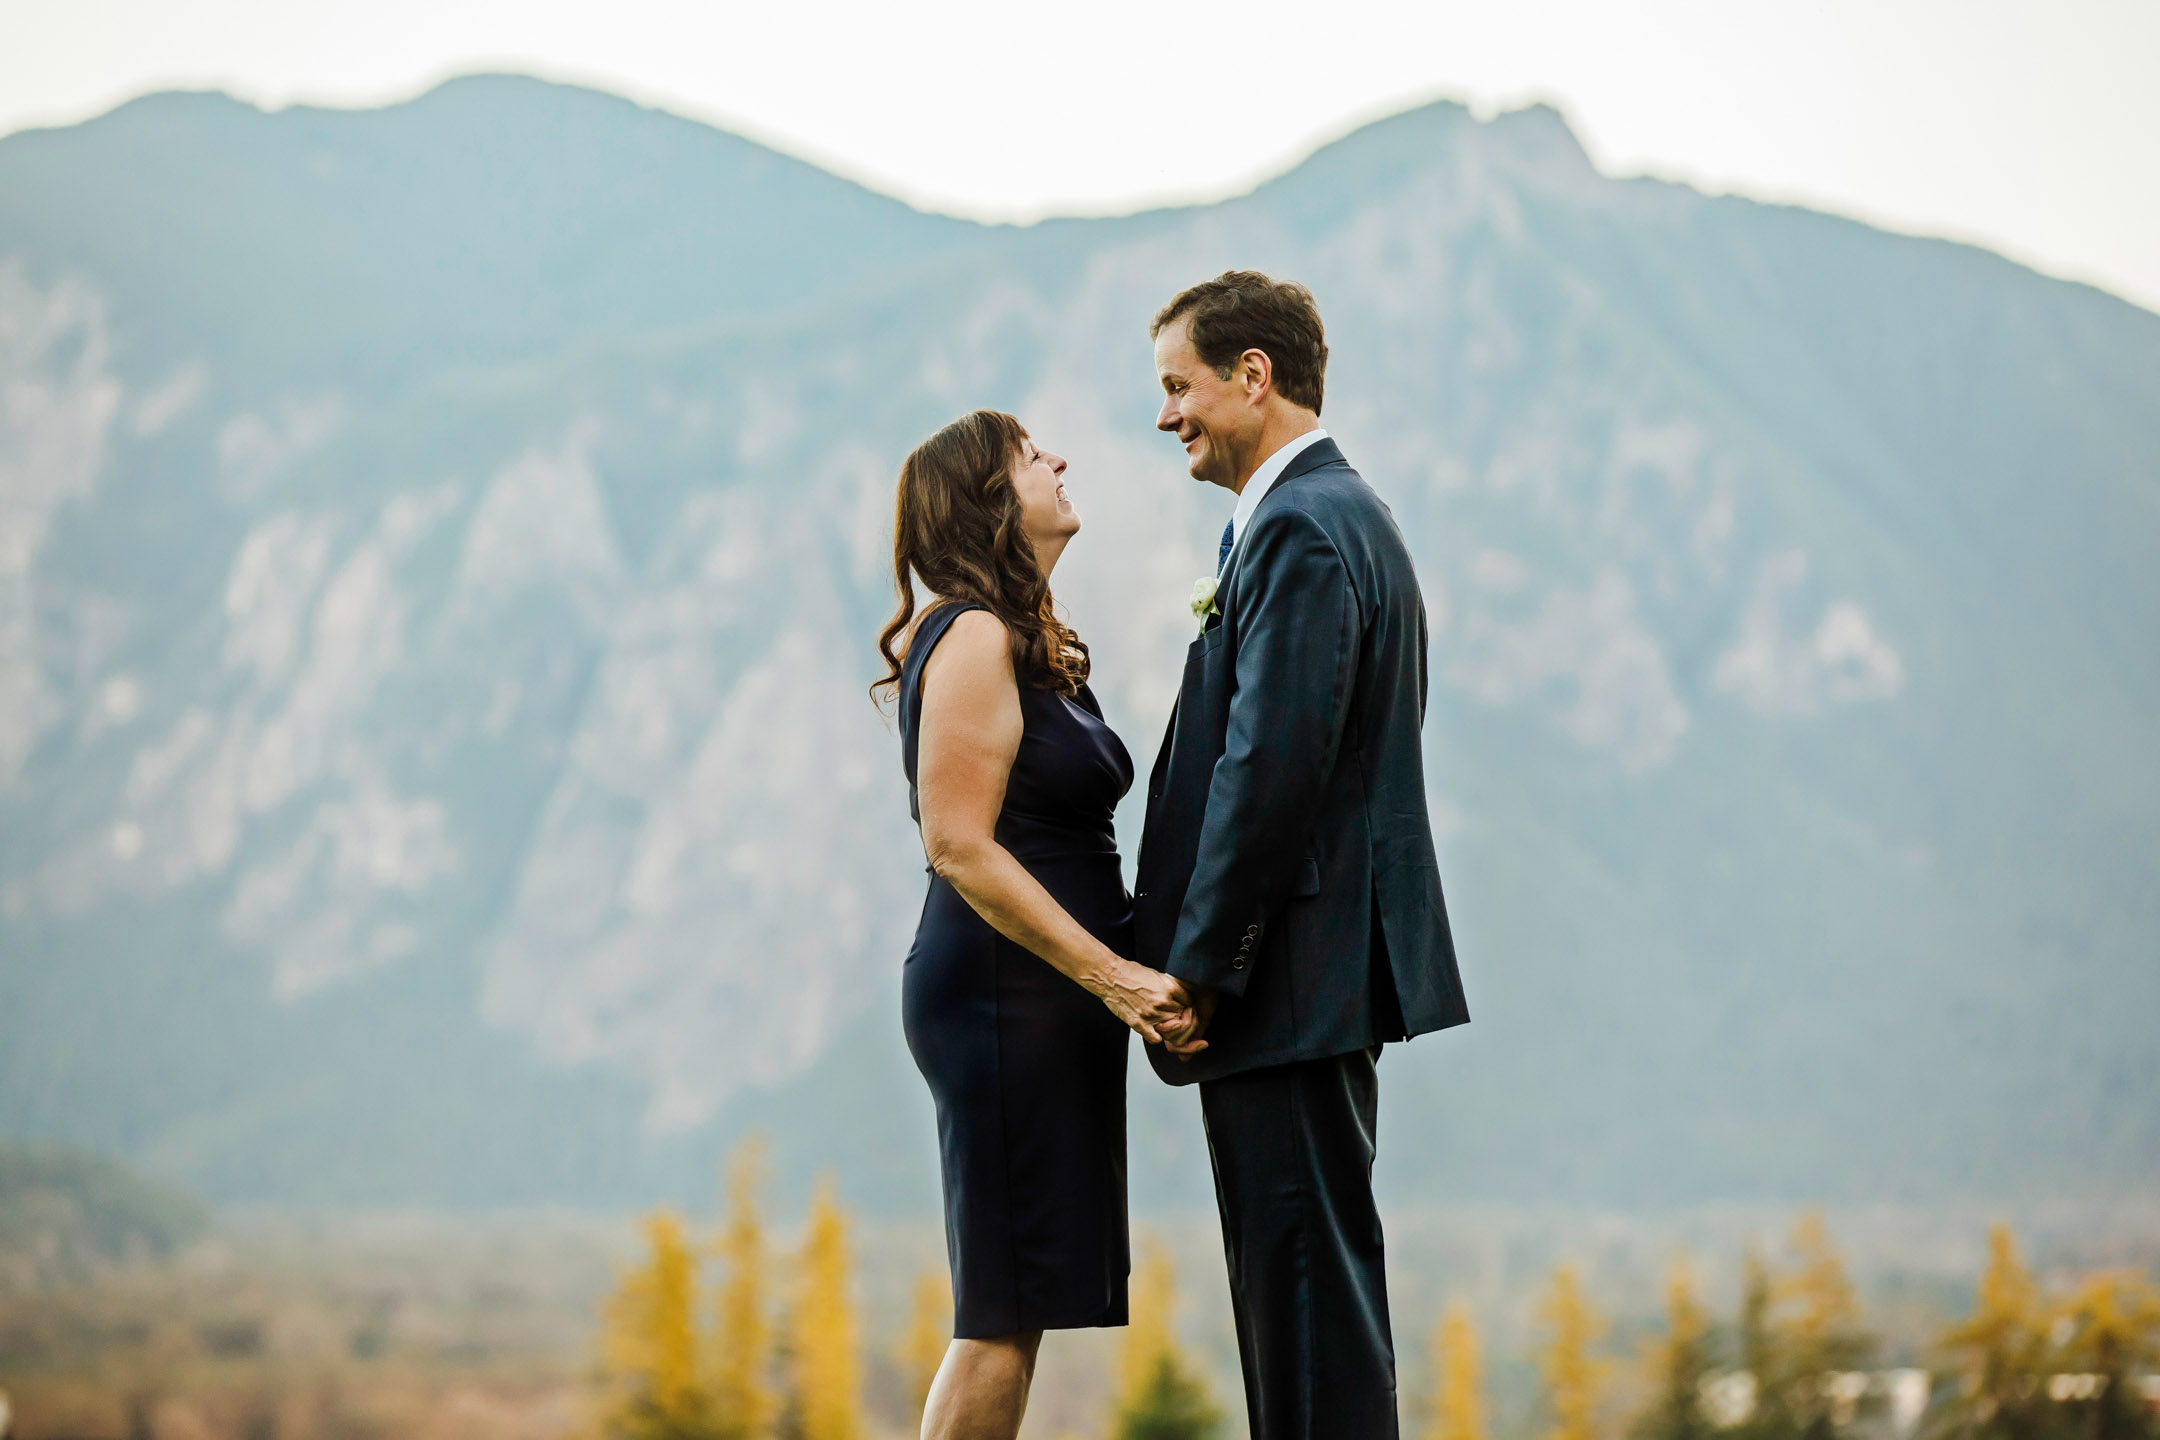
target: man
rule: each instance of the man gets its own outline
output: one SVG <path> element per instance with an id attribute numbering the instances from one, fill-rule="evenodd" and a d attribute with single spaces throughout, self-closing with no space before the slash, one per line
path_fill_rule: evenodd
<path id="1" fill-rule="evenodd" d="M 1212 605 L 1196 590 L 1205 628 L 1189 648 L 1177 708 L 1151 777 L 1135 899 L 1137 958 L 1171 973 L 1191 993 L 1200 1027 L 1149 1052 L 1163 1080 L 1199 1084 L 1224 1234 L 1253 1440 L 1357 1440 L 1398 1435 L 1380 1224 L 1371 1189 L 1380 1045 L 1467 1021 L 1427 812 L 1420 739 L 1426 693 L 1427 620 L 1410 557 L 1388 510 L 1319 426 L 1327 349 L 1311 292 L 1255 272 L 1230 272 L 1179 294 L 1154 319 L 1152 331 L 1164 402 L 1157 424 L 1185 444 L 1191 475 L 1238 497 L 1221 539 Z"/>

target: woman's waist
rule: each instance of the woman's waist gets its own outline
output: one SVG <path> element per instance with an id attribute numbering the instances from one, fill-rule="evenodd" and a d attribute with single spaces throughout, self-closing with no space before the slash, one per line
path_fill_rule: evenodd
<path id="1" fill-rule="evenodd" d="M 998 817 L 993 836 L 1000 845 L 1021 862 L 1094 856 L 1117 860 L 1118 854 L 1114 830 L 1106 820 L 1095 822 L 1054 819 L 1009 811 Z"/>
<path id="2" fill-rule="evenodd" d="M 1131 955 L 1132 903 L 1117 865 L 1097 856 L 1055 857 L 1039 865 L 1027 865 L 1030 875 L 1041 885 L 1053 902 L 1084 929 L 1122 955 Z M 963 936 L 975 937 L 967 943 L 1007 944 L 960 890 L 948 880 L 931 875 L 919 925 L 916 949 L 921 951 L 923 935 L 934 934 L 952 939 Z"/>
<path id="3" fill-rule="evenodd" d="M 1059 852 L 1013 855 L 1024 870 L 1062 907 L 1089 928 L 1127 923 L 1132 903 L 1125 884 L 1121 857 L 1113 850 L 1070 850 Z M 931 909 L 956 905 L 974 912 L 962 889 L 931 870 L 927 876 Z"/>

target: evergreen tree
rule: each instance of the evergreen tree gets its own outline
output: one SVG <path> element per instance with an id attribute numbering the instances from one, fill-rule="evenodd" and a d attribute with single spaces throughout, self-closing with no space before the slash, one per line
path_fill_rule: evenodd
<path id="1" fill-rule="evenodd" d="M 1695 1295 L 1692 1270 L 1684 1257 L 1675 1261 L 1667 1283 L 1667 1328 L 1665 1337 L 1652 1345 L 1650 1359 L 1656 1399 L 1634 1429 L 1638 1440 L 1706 1440 L 1711 1429 L 1701 1407 L 1702 1384 L 1709 1370 L 1708 1320 Z"/>
<path id="2" fill-rule="evenodd" d="M 1997 1224 L 1990 1234 L 1990 1263 L 1980 1283 L 1973 1315 L 1941 1336 L 1940 1346 L 1950 1358 L 1959 1381 L 1930 1429 L 1939 1440 L 2040 1440 L 2048 1421 L 2042 1389 L 2047 1367 L 2047 1318 L 2036 1284 L 2021 1260 L 2009 1227 Z"/>
<path id="3" fill-rule="evenodd" d="M 1540 1311 L 1548 1336 L 1539 1358 L 1552 1422 L 1544 1440 L 1595 1440 L 1599 1391 L 1605 1366 L 1591 1352 L 1603 1334 L 1603 1323 L 1590 1306 L 1573 1267 L 1563 1263 L 1555 1269 L 1552 1288 Z"/>
<path id="4" fill-rule="evenodd" d="M 1204 1384 L 1186 1368 L 1175 1351 L 1159 1351 L 1144 1380 L 1117 1417 L 1114 1440 L 1206 1440 L 1219 1432 L 1222 1416 L 1211 1401 Z"/>
<path id="5" fill-rule="evenodd" d="M 1459 1302 L 1450 1305 L 1434 1334 L 1435 1373 L 1437 1381 L 1427 1433 L 1427 1440 L 1489 1440 L 1485 1411 L 1480 1350 L 1474 1322 L 1467 1307 Z"/>
<path id="6" fill-rule="evenodd" d="M 909 1322 L 898 1357 L 902 1373 L 906 1378 L 916 1423 L 920 1423 L 935 1378 L 948 1346 L 951 1329 L 951 1297 L 949 1281 L 943 1270 L 927 1271 L 917 1280 Z"/>
<path id="7" fill-rule="evenodd" d="M 765 1169 L 762 1137 L 750 1137 L 739 1148 L 730 1165 L 726 1221 L 718 1245 L 725 1273 L 718 1301 L 717 1350 L 713 1372 L 714 1415 L 719 1434 L 729 1440 L 766 1440 L 775 1419 L 777 1405 L 769 1381 L 772 1363 L 772 1334 L 767 1312 L 768 1259 L 758 1200 Z"/>
<path id="8" fill-rule="evenodd" d="M 697 1264 L 678 1218 L 663 1210 L 646 1218 L 647 1258 L 642 1265 L 624 1275 L 607 1308 L 603 1355 L 611 1383 L 601 1428 L 608 1440 L 716 1440 L 710 1397 L 699 1371 L 700 1346 L 697 1323 Z"/>
<path id="9" fill-rule="evenodd" d="M 1152 1248 L 1131 1286 L 1128 1326 L 1120 1362 L 1120 1394 L 1112 1429 L 1113 1440 L 1208 1440 L 1220 1429 L 1221 1417 L 1201 1380 L 1191 1370 L 1176 1344 L 1171 1323 L 1175 1307 L 1175 1273 L 1167 1254 Z"/>
<path id="10" fill-rule="evenodd" d="M 2076 1421 L 2075 1430 L 2085 1440 L 2150 1440 L 2160 1433 L 2152 1407 L 2140 1391 L 2144 1371 L 2160 1363 L 2160 1294 L 2140 1275 L 2121 1273 L 2097 1275 L 2087 1282 L 2066 1309 L 2071 1331 L 2061 1356 L 2065 1369 L 2094 1379 L 2078 1381 L 2079 1389 L 2068 1398 Z"/>
<path id="11" fill-rule="evenodd" d="M 794 1315 L 793 1358 L 793 1407 L 799 1420 L 801 1440 L 860 1440 L 864 1430 L 857 1356 L 857 1324 L 849 1289 L 849 1259 L 846 1219 L 833 1196 L 830 1181 L 820 1183 L 815 1194 L 802 1260 L 801 1288 Z"/>

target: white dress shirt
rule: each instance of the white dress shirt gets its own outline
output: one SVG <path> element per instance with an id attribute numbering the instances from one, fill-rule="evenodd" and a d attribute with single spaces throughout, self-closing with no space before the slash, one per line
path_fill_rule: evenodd
<path id="1" fill-rule="evenodd" d="M 1288 441 L 1261 462 L 1239 495 L 1232 519 L 1232 557 L 1250 519 L 1260 503 L 1294 458 L 1312 445 L 1328 438 L 1328 431 L 1317 427 Z M 1223 573 L 1228 574 L 1227 562 Z"/>

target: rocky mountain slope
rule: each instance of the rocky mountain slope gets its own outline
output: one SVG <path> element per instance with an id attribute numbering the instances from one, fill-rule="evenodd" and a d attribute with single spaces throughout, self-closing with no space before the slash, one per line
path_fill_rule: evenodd
<path id="1" fill-rule="evenodd" d="M 970 406 L 1011 408 L 1065 455 L 1087 528 L 1058 574 L 1113 722 L 1148 764 L 1224 507 L 1158 435 L 1145 319 L 1176 287 L 1235 263 L 1300 277 L 1321 297 L 1334 354 L 1324 420 L 1405 525 L 1436 622 L 1429 749 L 1443 858 L 1476 1024 L 1389 1055 L 1383 1183 L 1392 1196 L 1651 1204 L 1728 1196 L 1914 1199 L 2144 1191 L 2159 1185 L 2160 866 L 2160 317 L 1975 250 L 1595 171 L 1554 112 L 1428 107 L 1358 131 L 1248 196 L 1212 206 L 1012 229 L 929 216 L 724 133 L 603 95 L 512 78 L 474 78 L 379 112 L 259 111 L 216 95 L 155 95 L 83 126 L 0 139 L 0 1131 L 115 1148 L 223 1198 L 385 1203 L 616 1202 L 708 1187 L 714 1157 L 746 1126 L 772 1128 L 789 1181 L 829 1166 L 861 1202 L 901 1210 L 935 1203 L 928 1111 L 897 1035 L 894 980 L 922 883 L 890 732 L 867 701 L 895 464 L 913 440 Z M 1136 1194 L 1143 1203 L 1206 1198 L 1191 1106 L 1136 1074 Z"/>

